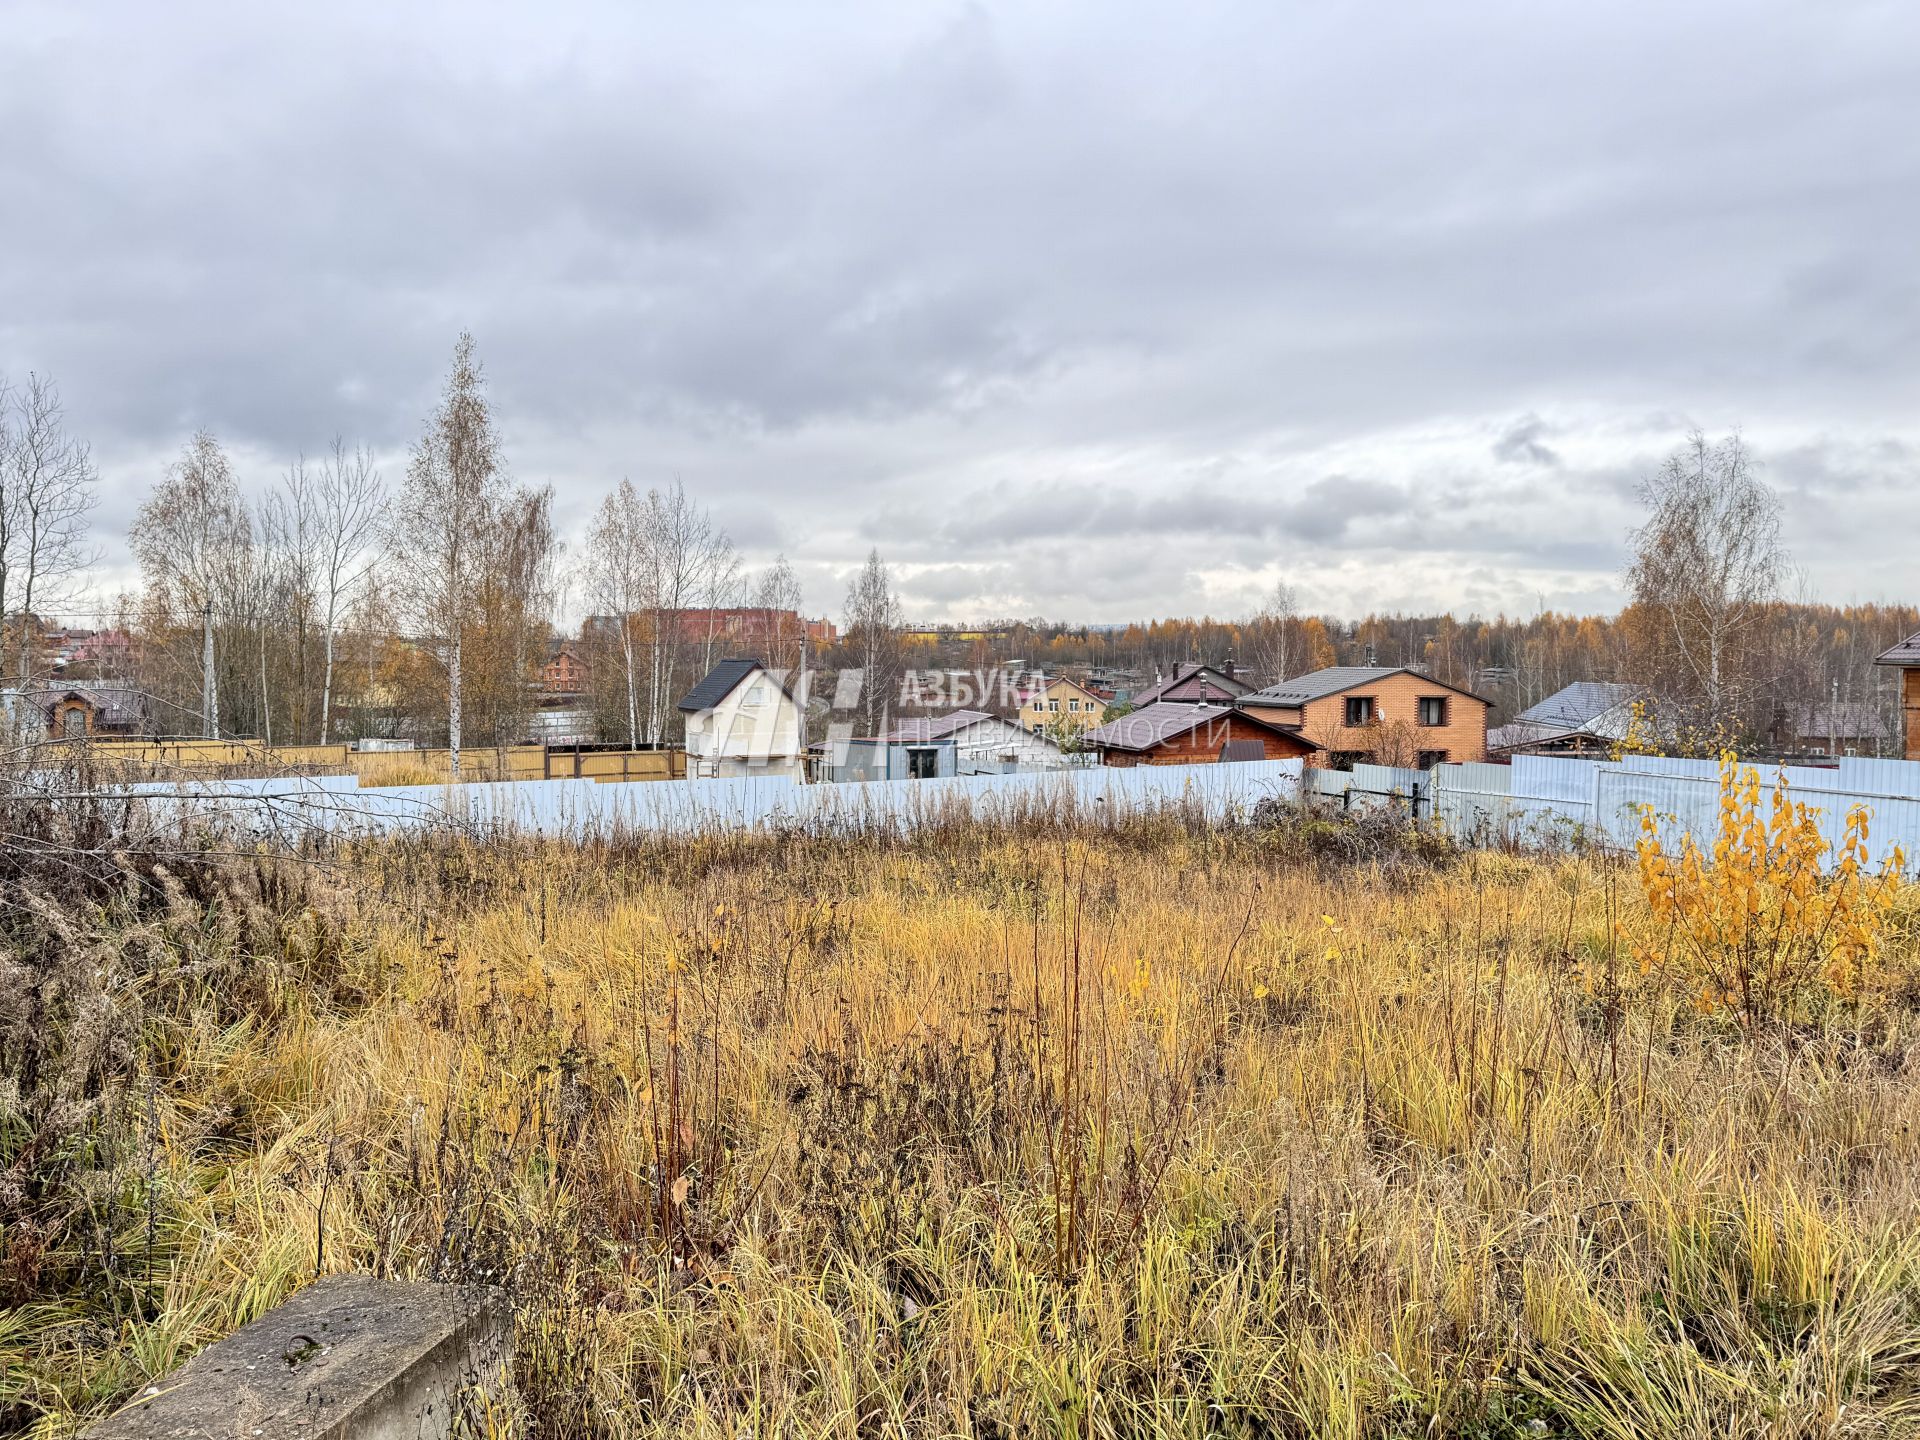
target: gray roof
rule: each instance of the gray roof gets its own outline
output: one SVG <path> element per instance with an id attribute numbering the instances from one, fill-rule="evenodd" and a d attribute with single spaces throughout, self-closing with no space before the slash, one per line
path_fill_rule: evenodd
<path id="1" fill-rule="evenodd" d="M 1630 704 L 1639 692 L 1633 686 L 1589 681 L 1570 684 L 1515 717 L 1515 722 L 1573 730 L 1587 726 L 1616 707 Z"/>
<path id="2" fill-rule="evenodd" d="M 1574 682 L 1488 733 L 1487 749 L 1497 752 L 1578 737 L 1611 740 L 1625 739 L 1631 726 L 1630 704 L 1642 693 L 1631 686 L 1602 682 Z"/>
<path id="3" fill-rule="evenodd" d="M 903 720 L 883 738 L 891 742 L 922 742 L 950 737 L 982 721 L 997 721 L 1004 726 L 1012 723 L 985 712 L 968 709 L 960 709 L 943 716 Z"/>
<path id="4" fill-rule="evenodd" d="M 55 704 L 70 697 L 81 699 L 94 710 L 96 723 L 111 725 L 137 723 L 144 718 L 148 708 L 147 695 L 132 685 L 78 683 L 70 685 L 7 687 L 4 693 L 42 712 L 50 712 Z"/>
<path id="5" fill-rule="evenodd" d="M 1828 700 L 1805 704 L 1799 708 L 1795 717 L 1797 737 L 1817 740 L 1826 737 L 1883 739 L 1893 734 L 1886 708 L 1870 702 Z"/>
<path id="6" fill-rule="evenodd" d="M 730 658 L 719 661 L 678 703 L 678 711 L 693 713 L 714 708 L 745 679 L 755 672 L 765 669 L 761 661 L 748 658 Z"/>
<path id="7" fill-rule="evenodd" d="M 1241 698 L 1241 704 L 1295 706 L 1357 688 L 1402 673 L 1412 674 L 1423 681 L 1474 699 L 1482 698 L 1463 688 L 1406 666 L 1386 667 L 1345 666 L 1327 668 L 1277 683 Z"/>
<path id="8" fill-rule="evenodd" d="M 1920 667 L 1920 633 L 1915 633 L 1876 658 L 1875 664 L 1905 667 Z"/>
<path id="9" fill-rule="evenodd" d="M 1228 707 L 1200 703 L 1158 702 L 1143 707 L 1086 732 L 1082 740 L 1091 747 L 1130 750 L 1144 750 L 1229 714 Z"/>

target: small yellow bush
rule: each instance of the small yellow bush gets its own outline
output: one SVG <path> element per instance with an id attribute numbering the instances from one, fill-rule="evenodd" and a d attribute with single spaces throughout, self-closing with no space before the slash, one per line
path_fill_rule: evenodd
<path id="1" fill-rule="evenodd" d="M 1897 848 L 1877 872 L 1868 865 L 1869 812 L 1864 805 L 1850 809 L 1838 849 L 1821 836 L 1816 809 L 1793 799 L 1784 775 L 1779 776 L 1765 810 L 1758 772 L 1722 757 L 1718 826 L 1709 858 L 1690 835 L 1683 836 L 1677 856 L 1666 852 L 1652 807 L 1643 807 L 1637 852 L 1640 881 L 1655 920 L 1663 927 L 1659 942 L 1635 947 L 1643 974 L 1659 970 L 1688 984 L 1702 1012 L 1731 1011 L 1749 1030 L 1802 1017 L 1828 1001 L 1853 999 L 1871 978 L 1871 966 L 1880 952 L 1886 917 L 1899 896 L 1904 857 Z"/>

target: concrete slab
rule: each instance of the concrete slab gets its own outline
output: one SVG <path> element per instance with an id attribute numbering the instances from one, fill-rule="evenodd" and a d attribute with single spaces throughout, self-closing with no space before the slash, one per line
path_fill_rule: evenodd
<path id="1" fill-rule="evenodd" d="M 482 1391 L 499 1397 L 506 1383 L 510 1310 L 502 1294 L 489 1288 L 383 1281 L 364 1276 L 334 1276 L 319 1280 L 267 1314 L 201 1353 L 106 1420 L 83 1432 L 89 1440 L 446 1440 L 460 1406 Z"/>

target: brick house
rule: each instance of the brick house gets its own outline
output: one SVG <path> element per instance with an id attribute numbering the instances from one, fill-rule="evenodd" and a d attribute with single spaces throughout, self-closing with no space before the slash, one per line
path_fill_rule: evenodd
<path id="1" fill-rule="evenodd" d="M 1920 634 L 1914 634 L 1875 659 L 1875 665 L 1898 669 L 1902 672 L 1900 700 L 1904 742 L 1903 753 L 1907 760 L 1920 760 Z"/>
<path id="2" fill-rule="evenodd" d="M 1345 770 L 1360 762 L 1427 768 L 1436 763 L 1478 761 L 1486 759 L 1488 702 L 1475 694 L 1406 667 L 1333 667 L 1293 678 L 1241 697 L 1237 704 L 1244 713 L 1276 726 L 1296 729 L 1315 744 L 1318 754 L 1309 762 Z"/>
<path id="3" fill-rule="evenodd" d="M 1104 765 L 1117 767 L 1217 762 L 1223 759 L 1251 759 L 1251 746 L 1259 746 L 1263 760 L 1310 756 L 1317 746 L 1297 731 L 1230 707 L 1167 700 L 1139 709 L 1088 732 L 1083 743 L 1099 754 Z"/>
<path id="4" fill-rule="evenodd" d="M 548 695 L 573 696 L 583 694 L 587 686 L 589 667 L 569 644 L 556 647 L 542 668 L 541 691 Z"/>

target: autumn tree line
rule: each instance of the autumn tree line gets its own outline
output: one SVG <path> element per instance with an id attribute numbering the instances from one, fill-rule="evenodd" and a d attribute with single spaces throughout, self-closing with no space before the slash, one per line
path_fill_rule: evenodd
<path id="1" fill-rule="evenodd" d="M 1357 622 L 1306 613 L 1285 583 L 1247 617 L 1155 620 L 1121 628 L 1086 628 L 1035 620 L 997 622 L 991 640 L 907 642 L 902 605 L 885 561 L 871 552 L 848 586 L 832 651 L 808 644 L 800 583 L 783 556 L 755 573 L 707 508 L 679 485 L 642 490 L 623 479 L 606 495 L 571 555 L 554 532 L 552 489 L 511 477 L 474 341 L 460 336 L 437 403 L 397 475 L 385 475 L 369 448 L 336 438 L 317 458 L 298 457 L 251 499 L 219 439 L 196 432 L 141 505 L 130 536 L 143 583 L 98 620 L 132 634 L 130 673 L 115 677 L 142 695 L 156 733 L 247 737 L 288 745 L 390 734 L 455 747 L 514 743 L 530 736 L 563 588 L 589 617 L 569 643 L 586 666 L 592 727 L 604 740 L 638 746 L 675 743 L 682 728 L 676 702 L 716 659 L 744 648 L 780 671 L 858 669 L 864 683 L 833 696 L 870 730 L 895 709 L 906 667 L 990 668 L 1014 658 L 1050 669 L 1108 667 L 1148 679 L 1190 659 L 1240 666 L 1262 682 L 1334 664 L 1415 664 L 1495 700 L 1503 718 L 1578 679 L 1626 681 L 1661 699 L 1661 718 L 1674 734 L 1761 737 L 1777 732 L 1783 713 L 1817 707 L 1838 693 L 1851 705 L 1894 706 L 1871 658 L 1920 626 L 1920 609 L 1896 605 L 1826 606 L 1800 598 L 1774 497 L 1740 439 L 1692 436 L 1643 487 L 1644 523 L 1633 535 L 1628 604 L 1619 615 L 1457 619 L 1450 615 L 1371 615 Z M 79 604 L 96 553 L 86 538 L 99 480 L 87 445 L 69 432 L 56 385 L 38 375 L 0 387 L 0 674 L 16 692 L 47 681 L 40 638 L 51 619 Z M 743 640 L 713 619 L 725 607 L 744 607 L 758 622 Z"/>

